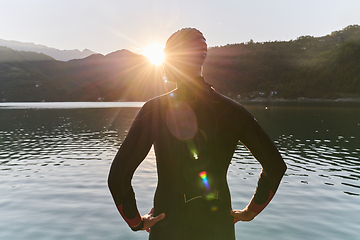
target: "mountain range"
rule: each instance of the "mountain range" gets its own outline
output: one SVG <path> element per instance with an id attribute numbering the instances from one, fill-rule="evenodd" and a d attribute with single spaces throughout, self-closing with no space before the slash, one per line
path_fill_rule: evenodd
<path id="1" fill-rule="evenodd" d="M 95 54 L 85 58 L 72 60 L 65 62 L 55 60 L 43 54 L 26 52 L 21 52 L 0 46 L 0 57 L 4 51 L 13 56 L 26 56 L 26 60 L 21 61 L 14 57 L 17 61 L 0 61 L 0 97 L 1 101 L 15 102 L 42 101 L 52 102 L 65 101 L 144 101 L 156 95 L 163 93 L 167 91 L 166 87 L 161 80 L 160 69 L 152 65 L 144 56 L 135 54 L 127 50 L 120 50 L 107 55 Z"/>
<path id="2" fill-rule="evenodd" d="M 25 51 L 31 52 L 42 53 L 60 61 L 66 61 L 74 59 L 81 59 L 89 56 L 96 53 L 88 49 L 85 49 L 82 51 L 76 49 L 74 50 L 61 50 L 54 48 L 48 47 L 44 45 L 42 45 L 31 43 L 25 43 L 17 41 L 0 39 L 0 46 L 2 46 L 10 48 L 14 50 Z"/>
<path id="3" fill-rule="evenodd" d="M 342 98 L 360 98 L 360 26 L 352 25 L 322 37 L 302 36 L 292 41 L 258 42 L 249 42 L 209 48 L 207 59 L 205 60 L 203 74 L 207 82 L 214 86 L 216 90 L 230 97 L 239 99 L 272 98 L 296 99 L 303 98 L 331 99 Z M 174 88 L 174 84 L 163 82 L 162 67 L 153 65 L 144 56 L 133 53 L 127 50 L 119 50 L 107 55 L 93 54 L 82 59 L 75 59 L 67 61 L 60 61 L 41 53 L 20 51 L 5 47 L 0 47 L 0 100 L 9 102 L 32 101 L 145 101 L 153 97 L 166 92 Z"/>

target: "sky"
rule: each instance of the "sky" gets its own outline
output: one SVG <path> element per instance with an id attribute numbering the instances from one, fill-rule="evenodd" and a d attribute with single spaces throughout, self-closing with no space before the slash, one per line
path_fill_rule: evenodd
<path id="1" fill-rule="evenodd" d="M 76 49 L 82 50 L 86 48 L 99 53 L 106 54 L 119 50 L 125 49 L 141 54 L 144 48 L 151 43 L 165 44 L 167 39 L 171 34 L 184 27 L 194 27 L 203 32 L 209 47 L 238 43 L 247 42 L 251 39 L 256 42 L 296 40 L 297 37 L 307 35 L 319 37 L 344 28 L 349 25 L 360 24 L 360 0 L 215 0 L 87 0 L 0 0 L 0 39 L 34 43 L 56 48 L 69 50 Z"/>

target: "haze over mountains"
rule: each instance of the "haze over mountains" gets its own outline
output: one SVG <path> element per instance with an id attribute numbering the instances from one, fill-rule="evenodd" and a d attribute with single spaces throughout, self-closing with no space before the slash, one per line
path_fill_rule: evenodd
<path id="1" fill-rule="evenodd" d="M 4 46 L 15 50 L 24 51 L 34 52 L 38 53 L 42 53 L 60 61 L 67 61 L 73 59 L 81 59 L 89 56 L 96 53 L 88 49 L 85 49 L 82 51 L 76 49 L 74 50 L 61 50 L 54 48 L 48 47 L 44 45 L 42 45 L 31 43 L 25 43 L 17 41 L 0 39 L 0 46 Z"/>
<path id="2" fill-rule="evenodd" d="M 122 50 L 111 53 L 105 56 L 100 54 L 94 54 L 83 59 L 76 59 L 65 62 L 56 60 L 43 54 L 13 50 L 5 47 L 0 47 L 0 56 L 8 55 L 8 59 L 12 59 L 12 61 L 7 61 L 0 58 L 0 100 L 8 102 L 19 102 L 44 101 L 48 102 L 71 101 L 144 101 L 154 96 L 165 92 L 166 90 L 160 86 L 162 84 L 160 72 L 144 56 L 138 55 L 126 50 Z M 24 57 L 24 61 L 19 56 Z M 159 90 L 160 87 L 164 90 Z"/>
<path id="3" fill-rule="evenodd" d="M 216 90 L 232 98 L 251 99 L 259 97 L 269 99 L 279 98 L 290 99 L 309 98 L 326 99 L 349 98 L 360 98 L 360 26 L 352 25 L 322 37 L 302 36 L 295 40 L 284 42 L 266 42 L 256 43 L 251 40 L 247 43 L 231 44 L 225 46 L 209 48 L 207 58 L 204 64 L 203 74 L 207 82 L 213 85 Z M 9 102 L 32 101 L 144 101 L 173 89 L 175 84 L 165 83 L 162 78 L 161 66 L 154 66 L 142 55 L 135 54 L 127 50 L 116 51 L 105 56 L 100 54 L 94 54 L 82 59 L 65 61 L 60 61 L 41 53 L 19 51 L 4 47 L 0 47 L 0 100 Z"/>

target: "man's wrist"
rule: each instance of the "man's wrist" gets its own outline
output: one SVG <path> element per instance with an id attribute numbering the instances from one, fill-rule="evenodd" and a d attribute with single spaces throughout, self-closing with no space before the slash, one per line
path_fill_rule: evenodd
<path id="1" fill-rule="evenodd" d="M 244 210 L 245 211 L 247 216 L 248 216 L 248 218 L 252 220 L 253 219 L 259 214 L 249 209 L 248 205 Z"/>
<path id="2" fill-rule="evenodd" d="M 134 227 L 130 226 L 130 228 L 134 231 L 138 231 L 143 229 L 144 227 L 144 220 L 145 219 L 141 218 L 141 222 L 139 223 L 140 224 Z"/>

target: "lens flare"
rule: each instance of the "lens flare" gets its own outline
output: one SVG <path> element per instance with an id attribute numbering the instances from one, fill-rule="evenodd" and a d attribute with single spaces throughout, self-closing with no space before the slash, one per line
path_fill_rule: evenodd
<path id="1" fill-rule="evenodd" d="M 209 184 L 207 178 L 207 172 L 205 171 L 201 172 L 200 171 L 199 175 L 203 181 L 205 186 L 209 191 L 210 189 Z"/>
<path id="2" fill-rule="evenodd" d="M 144 49 L 143 55 L 148 58 L 150 62 L 156 65 L 161 65 L 164 60 L 165 56 L 163 52 L 163 48 L 165 48 L 160 44 L 156 43 L 152 43 L 154 44 L 151 44 Z"/>
<path id="3" fill-rule="evenodd" d="M 218 207 L 217 209 L 217 206 L 212 206 L 211 211 L 217 211 Z"/>
<path id="4" fill-rule="evenodd" d="M 168 128 L 172 135 L 181 140 L 189 140 L 193 138 L 197 132 L 198 128 L 196 115 L 194 111 L 188 103 L 183 101 L 172 101 L 169 107 L 166 112 L 166 123 Z"/>

